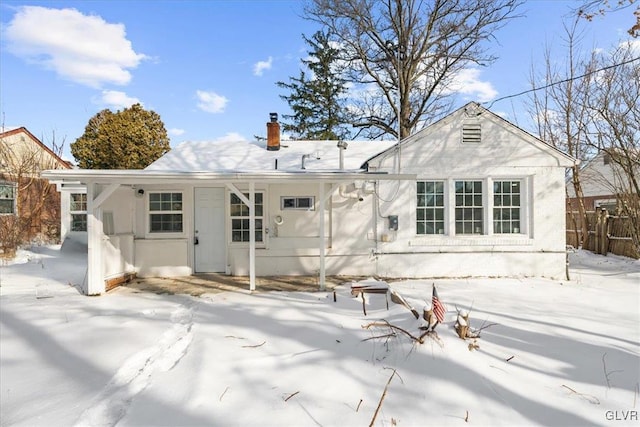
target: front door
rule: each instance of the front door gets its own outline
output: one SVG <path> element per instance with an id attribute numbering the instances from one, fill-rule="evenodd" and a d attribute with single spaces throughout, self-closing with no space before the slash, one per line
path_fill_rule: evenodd
<path id="1" fill-rule="evenodd" d="M 195 188 L 195 234 L 194 238 L 195 250 L 195 270 L 198 273 L 211 272 L 225 272 L 225 255 L 226 251 L 224 211 L 225 192 L 225 188 Z"/>

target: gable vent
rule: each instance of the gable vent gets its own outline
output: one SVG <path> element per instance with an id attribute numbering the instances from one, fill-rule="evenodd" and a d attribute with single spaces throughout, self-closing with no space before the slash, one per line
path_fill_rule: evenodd
<path id="1" fill-rule="evenodd" d="M 462 143 L 477 144 L 481 143 L 481 123 L 464 123 L 462 130 Z"/>

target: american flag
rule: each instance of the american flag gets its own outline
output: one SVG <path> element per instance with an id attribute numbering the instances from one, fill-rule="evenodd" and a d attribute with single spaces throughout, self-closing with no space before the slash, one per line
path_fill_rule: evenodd
<path id="1" fill-rule="evenodd" d="M 444 317 L 446 310 L 444 306 L 439 299 L 437 291 L 435 287 L 435 285 L 433 285 L 432 302 L 432 309 L 438 320 L 441 324 L 444 320 Z"/>

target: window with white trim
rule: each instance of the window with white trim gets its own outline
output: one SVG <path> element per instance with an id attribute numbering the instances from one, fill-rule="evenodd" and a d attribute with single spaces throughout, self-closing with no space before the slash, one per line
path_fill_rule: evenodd
<path id="1" fill-rule="evenodd" d="M 479 180 L 470 181 L 455 181 L 455 234 L 483 234 L 484 213 L 483 200 L 483 191 L 482 193 L 483 182 Z"/>
<path id="2" fill-rule="evenodd" d="M 16 214 L 16 187 L 15 183 L 7 182 L 0 182 L 0 214 Z"/>
<path id="3" fill-rule="evenodd" d="M 148 197 L 149 219 L 149 231 L 152 233 L 181 233 L 183 230 L 183 196 L 182 192 L 150 192 Z"/>
<path id="4" fill-rule="evenodd" d="M 519 180 L 497 180 L 493 182 L 493 232 L 497 234 L 517 234 L 521 233 L 521 190 L 522 186 Z"/>
<path id="5" fill-rule="evenodd" d="M 281 196 L 281 210 L 314 210 L 315 197 L 311 196 Z"/>
<path id="6" fill-rule="evenodd" d="M 71 231 L 80 232 L 87 232 L 87 195 L 84 193 L 71 193 L 70 196 L 70 209 L 69 207 L 71 218 Z"/>
<path id="7" fill-rule="evenodd" d="M 230 193 L 231 238 L 231 242 L 250 242 L 250 227 L 249 208 L 235 193 Z M 255 242 L 263 242 L 264 230 L 264 196 L 262 192 L 255 192 L 255 198 L 254 200 L 255 210 L 254 214 L 255 218 Z M 242 193 L 248 200 L 249 198 L 249 193 Z"/>
<path id="8" fill-rule="evenodd" d="M 444 181 L 417 181 L 416 226 L 416 231 L 418 235 L 425 234 L 429 235 L 436 234 L 444 234 L 444 227 L 445 223 L 444 214 Z"/>

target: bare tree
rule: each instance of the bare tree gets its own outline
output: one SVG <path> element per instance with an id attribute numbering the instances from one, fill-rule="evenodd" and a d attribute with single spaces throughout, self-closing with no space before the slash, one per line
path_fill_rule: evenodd
<path id="1" fill-rule="evenodd" d="M 533 68 L 531 74 L 532 87 L 544 87 L 544 90 L 532 92 L 530 107 L 532 115 L 537 119 L 538 131 L 540 138 L 582 162 L 594 157 L 594 153 L 586 143 L 590 129 L 590 112 L 586 105 L 593 76 L 590 72 L 594 66 L 594 59 L 581 52 L 579 47 L 580 37 L 578 31 L 578 23 L 576 19 L 570 26 L 564 25 L 565 34 L 566 56 L 562 67 L 552 60 L 551 48 L 547 48 L 545 55 L 545 68 L 541 79 Z M 570 172 L 570 178 L 577 202 L 579 220 L 571 216 L 575 226 L 579 221 L 581 226 L 579 235 L 576 227 L 576 240 L 579 246 L 587 243 L 589 225 L 584 202 L 580 171 L 580 165 L 574 165 Z"/>
<path id="2" fill-rule="evenodd" d="M 451 84 L 457 73 L 471 65 L 482 65 L 490 63 L 496 58 L 488 52 L 485 42 L 494 39 L 494 32 L 514 16 L 521 0 L 309 0 L 305 8 L 306 17 L 320 23 L 333 34 L 341 47 L 348 72 L 346 78 L 352 85 L 351 92 L 359 95 L 352 105 L 354 116 L 361 118 L 352 124 L 374 138 L 387 134 L 402 138 L 450 111 L 452 99 Z"/>
<path id="3" fill-rule="evenodd" d="M 620 44 L 608 57 L 598 59 L 598 66 L 605 69 L 597 75 L 597 79 L 590 92 L 588 107 L 593 116 L 593 125 L 596 130 L 596 137 L 589 140 L 589 144 L 607 156 L 613 171 L 613 182 L 609 183 L 617 196 L 619 211 L 628 218 L 631 226 L 629 231 L 636 248 L 640 251 L 640 162 L 640 70 L 638 52 L 638 47 L 629 42 Z"/>
<path id="4" fill-rule="evenodd" d="M 584 0 L 582 6 L 576 10 L 578 16 L 582 17 L 590 21 L 599 15 L 605 15 L 606 13 L 628 8 L 632 7 L 636 0 Z M 640 6 L 637 6 L 633 12 L 635 21 L 629 29 L 627 30 L 628 34 L 635 38 L 640 37 Z"/>
<path id="5" fill-rule="evenodd" d="M 0 181 L 14 183 L 16 211 L 13 215 L 0 215 L 0 248 L 5 256 L 11 256 L 21 244 L 36 240 L 51 242 L 59 240 L 60 212 L 60 198 L 54 186 L 47 181 L 40 178 L 41 170 L 59 168 L 60 166 L 47 151 L 32 145 L 17 143 L 10 143 L 7 138 L 0 138 Z M 62 152 L 64 143 L 57 145 L 54 132 L 50 151 L 59 157 Z"/>

